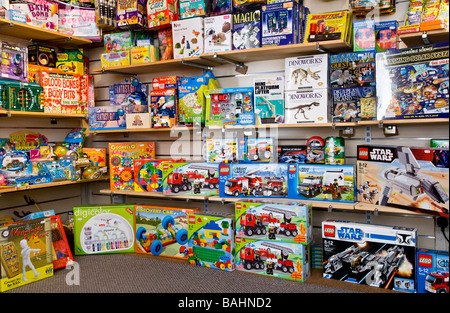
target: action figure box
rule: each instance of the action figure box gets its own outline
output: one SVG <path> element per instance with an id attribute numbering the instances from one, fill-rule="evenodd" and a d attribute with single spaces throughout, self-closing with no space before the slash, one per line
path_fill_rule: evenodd
<path id="1" fill-rule="evenodd" d="M 289 58 L 285 58 L 285 90 L 289 91 L 311 89 L 319 89 L 328 88 L 329 82 L 329 58 L 328 54 L 320 54 L 316 55 L 312 55 Z"/>
<path id="2" fill-rule="evenodd" d="M 305 32 L 304 41 L 302 42 L 313 42 L 331 40 L 343 40 L 349 43 L 352 32 L 352 13 L 346 10 L 344 11 L 340 11 L 325 13 L 313 14 L 315 13 L 308 14 Z"/>
<path id="3" fill-rule="evenodd" d="M 210 0 L 200 0 L 196 1 L 184 0 L 179 0 L 179 15 L 180 19 L 189 19 L 191 18 L 207 16 L 208 15 L 209 5 Z"/>
<path id="4" fill-rule="evenodd" d="M 331 118 L 330 115 L 329 102 L 330 98 L 328 88 L 323 89 L 290 91 L 285 91 L 285 123 L 288 124 L 313 123 L 328 123 Z"/>
<path id="5" fill-rule="evenodd" d="M 277 147 L 278 163 L 306 163 L 307 153 L 307 146 L 305 145 L 283 145 Z"/>
<path id="6" fill-rule="evenodd" d="M 311 276 L 310 253 L 310 247 L 307 245 L 281 242 L 277 242 L 236 237 L 235 257 L 236 263 L 236 270 L 271 277 L 275 277 L 300 282 L 304 282 Z"/>
<path id="7" fill-rule="evenodd" d="M 235 12 L 233 15 L 233 50 L 241 50 L 246 49 L 257 48 L 261 47 L 261 12 L 259 9 L 246 12 Z"/>
<path id="8" fill-rule="evenodd" d="M 391 21 L 379 22 L 375 23 L 375 47 L 378 52 L 383 52 L 389 49 L 397 49 L 397 35 L 398 21 Z"/>
<path id="9" fill-rule="evenodd" d="M 231 272 L 235 270 L 235 233 L 234 216 L 233 214 L 202 212 L 188 213 L 188 260 L 189 264 L 227 271 Z"/>
<path id="10" fill-rule="evenodd" d="M 288 164 L 288 197 L 292 199 L 341 202 L 350 203 L 354 203 L 356 199 L 355 176 L 355 167 L 351 165 L 334 165 L 312 164 Z"/>
<path id="11" fill-rule="evenodd" d="M 444 43 L 397 50 L 393 49 L 377 54 L 376 59 L 377 75 L 377 101 L 378 105 L 377 114 L 377 120 L 395 119 L 449 118 L 449 85 L 448 66 L 449 48 L 448 43 Z"/>
<path id="12" fill-rule="evenodd" d="M 132 1 L 124 0 L 117 0 L 116 11 L 116 26 L 120 28 L 147 28 L 146 1 L 144 0 L 136 0 Z"/>
<path id="13" fill-rule="evenodd" d="M 357 146 L 357 164 L 358 202 L 375 204 L 448 217 L 449 213 L 449 163 L 448 150 L 428 148 L 414 148 L 403 146 Z"/>
<path id="14" fill-rule="evenodd" d="M 157 30 L 163 28 L 170 27 L 172 21 L 178 20 L 177 8 L 176 6 L 179 1 L 169 0 L 147 0 L 147 8 L 146 13 L 147 11 L 148 28 L 151 30 Z"/>
<path id="15" fill-rule="evenodd" d="M 140 160 L 133 160 L 134 172 L 134 191 L 141 192 L 163 192 L 163 187 L 162 163 L 171 162 L 180 162 L 183 160 L 163 159 L 157 159 L 153 160 L 149 159 L 144 159 Z"/>
<path id="16" fill-rule="evenodd" d="M 148 102 L 147 97 L 147 86 L 141 83 L 135 79 L 126 78 L 123 82 L 116 83 L 109 87 L 109 96 L 110 106 L 125 105 L 147 105 Z"/>
<path id="17" fill-rule="evenodd" d="M 360 51 L 375 50 L 375 21 L 372 19 L 365 19 L 367 20 L 353 21 L 353 51 Z"/>
<path id="18" fill-rule="evenodd" d="M 352 122 L 364 120 L 376 120 L 377 116 L 376 88 L 371 86 L 366 87 L 359 87 L 340 89 L 333 89 L 331 92 L 332 103 L 331 112 L 333 122 Z"/>
<path id="19" fill-rule="evenodd" d="M 417 251 L 416 257 L 417 275 L 417 293 L 449 293 L 449 252 L 445 251 L 431 250 L 422 248 Z"/>
<path id="20" fill-rule="evenodd" d="M 150 93 L 151 119 L 151 128 L 171 128 L 177 125 L 177 89 L 163 89 L 161 90 L 152 90 Z"/>
<path id="21" fill-rule="evenodd" d="M 31 1 L 23 0 L 9 0 L 9 8 L 13 10 L 24 12 L 26 15 L 26 20 L 27 24 L 40 28 L 54 31 L 58 31 L 59 25 L 58 5 L 57 3 L 44 0 L 35 0 Z"/>
<path id="22" fill-rule="evenodd" d="M 174 59 L 180 59 L 188 57 L 200 56 L 204 51 L 204 22 L 203 17 L 198 17 L 185 20 L 180 20 L 172 22 L 172 33 L 174 48 Z"/>
<path id="23" fill-rule="evenodd" d="M 220 164 L 219 169 L 219 194 L 221 198 L 237 198 L 241 197 L 256 198 L 276 198 L 287 197 L 288 193 L 287 168 L 287 164 L 269 163 L 263 164 Z"/>
<path id="24" fill-rule="evenodd" d="M 272 78 L 262 78 L 254 79 L 254 99 L 256 116 L 258 125 L 265 124 L 284 123 L 284 76 L 277 76 Z"/>
<path id="25" fill-rule="evenodd" d="M 0 291 L 2 292 L 53 276 L 52 240 L 51 233 L 51 222 L 50 218 L 41 218 L 32 220 L 16 222 L 0 226 L 0 232 L 2 235 L 0 238 L 0 268 L 1 272 L 0 281 Z"/>
<path id="26" fill-rule="evenodd" d="M 312 240 L 312 208 L 311 204 L 289 203 L 276 203 L 272 202 L 268 203 L 252 202 L 235 202 L 236 234 L 237 237 L 244 238 L 302 244 L 308 245 Z"/>
<path id="27" fill-rule="evenodd" d="M 416 280 L 416 267 L 415 260 L 417 240 L 417 230 L 412 228 L 355 223 L 345 221 L 327 220 L 322 222 L 323 268 L 323 277 L 326 278 L 400 291 L 414 293 L 417 287 Z"/>
<path id="28" fill-rule="evenodd" d="M 276 149 L 274 146 L 274 140 L 270 137 L 265 138 L 238 138 L 238 159 L 240 163 L 268 163 L 275 162 L 276 158 Z"/>
<path id="29" fill-rule="evenodd" d="M 228 51 L 232 50 L 232 38 L 233 18 L 233 14 L 224 14 L 226 15 L 221 15 L 206 17 L 204 19 L 204 27 L 205 31 L 204 36 L 204 49 L 205 53 L 214 52 Z"/>
<path id="30" fill-rule="evenodd" d="M 233 138 L 219 138 L 215 139 L 207 138 L 205 141 L 205 147 L 204 156 L 205 162 L 210 163 L 238 163 L 238 150 L 237 139 Z"/>
<path id="31" fill-rule="evenodd" d="M 261 6 L 261 31 L 262 29 L 261 38 L 261 46 L 265 47 L 286 45 L 299 43 L 299 12 L 298 3 L 291 1 L 278 3 Z"/>

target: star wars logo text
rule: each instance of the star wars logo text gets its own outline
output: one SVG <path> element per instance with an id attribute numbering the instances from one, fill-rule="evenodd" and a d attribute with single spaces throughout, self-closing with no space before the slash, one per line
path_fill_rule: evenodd
<path id="1" fill-rule="evenodd" d="M 341 227 L 341 228 L 337 230 L 337 235 L 339 239 L 343 239 L 354 240 L 358 241 L 363 239 L 364 234 L 362 230 L 358 228 L 345 227 Z"/>
<path id="2" fill-rule="evenodd" d="M 382 161 L 391 162 L 394 158 L 394 154 L 391 149 L 387 149 L 375 148 L 370 151 L 370 159 L 376 161 Z"/>

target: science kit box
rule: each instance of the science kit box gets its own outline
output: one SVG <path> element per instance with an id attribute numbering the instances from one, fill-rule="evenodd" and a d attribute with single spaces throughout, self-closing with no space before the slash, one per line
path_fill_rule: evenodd
<path id="1" fill-rule="evenodd" d="M 277 3 L 261 6 L 261 46 L 264 47 L 286 45 L 299 43 L 299 23 L 298 3 L 293 1 L 289 1 L 287 2 Z"/>
<path id="2" fill-rule="evenodd" d="M 254 79 L 254 99 L 256 116 L 258 125 L 265 124 L 284 123 L 284 76 L 277 76 L 272 78 L 264 78 Z"/>
<path id="3" fill-rule="evenodd" d="M 232 50 L 232 40 L 233 18 L 233 14 L 224 14 L 226 15 L 221 15 L 206 17 L 204 19 L 204 26 L 205 32 L 204 37 L 205 43 L 204 45 L 205 53 L 212 52 L 228 51 Z"/>
<path id="4" fill-rule="evenodd" d="M 326 13 L 308 14 L 306 27 L 305 31 L 304 42 L 311 42 L 331 40 L 338 40 L 338 39 L 350 42 L 352 31 L 352 15 L 350 11 L 344 10 L 346 11 L 339 11 Z"/>
<path id="5" fill-rule="evenodd" d="M 257 10 L 252 10 L 245 12 L 235 12 L 233 15 L 233 50 L 240 50 L 244 49 L 257 48 L 261 47 L 261 12 L 258 8 Z"/>
<path id="6" fill-rule="evenodd" d="M 204 156 L 205 162 L 210 163 L 238 163 L 238 146 L 236 138 L 206 138 L 205 141 L 205 145 Z"/>
<path id="7" fill-rule="evenodd" d="M 330 99 L 328 88 L 320 89 L 296 91 L 285 91 L 285 123 L 288 124 L 311 123 L 327 123 L 330 119 L 330 112 L 328 104 Z"/>
<path id="8" fill-rule="evenodd" d="M 302 56 L 285 59 L 285 88 L 287 91 L 311 89 L 317 89 L 328 88 L 329 72 L 329 58 L 328 54 L 319 54 L 317 55 Z"/>
<path id="9" fill-rule="evenodd" d="M 197 17 L 184 20 L 180 20 L 172 22 L 172 31 L 174 50 L 174 54 L 173 58 L 177 59 L 196 56 L 200 56 L 204 51 L 204 24 L 203 17 Z"/>
<path id="10" fill-rule="evenodd" d="M 448 283 L 449 279 L 449 252 L 445 251 L 431 250 L 422 248 L 417 250 L 417 256 L 416 260 L 417 270 L 417 293 L 449 293 L 449 287 Z"/>
<path id="11" fill-rule="evenodd" d="M 327 220 L 322 222 L 323 268 L 323 277 L 333 279 L 382 288 L 413 293 L 416 289 L 416 269 L 415 260 L 417 240 L 417 230 L 412 228 L 355 223 L 345 221 Z"/>

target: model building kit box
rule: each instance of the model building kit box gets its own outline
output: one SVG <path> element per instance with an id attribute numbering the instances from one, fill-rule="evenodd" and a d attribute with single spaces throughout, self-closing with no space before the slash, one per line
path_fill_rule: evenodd
<path id="1" fill-rule="evenodd" d="M 298 3 L 291 1 L 278 3 L 261 6 L 261 46 L 264 47 L 286 45 L 299 43 L 299 24 Z"/>
<path id="2" fill-rule="evenodd" d="M 444 216 L 448 218 L 449 214 L 449 165 L 448 150 L 428 148 L 415 148 L 396 146 L 357 146 L 357 162 L 358 202 L 376 204 Z"/>
<path id="3" fill-rule="evenodd" d="M 272 78 L 264 78 L 254 79 L 254 99 L 255 111 L 257 115 L 257 124 L 263 124 L 284 123 L 284 76 L 277 76 Z"/>
<path id="4" fill-rule="evenodd" d="M 172 22 L 172 30 L 174 49 L 174 59 L 186 58 L 187 57 L 200 56 L 204 51 L 204 24 L 203 17 L 197 17 L 193 18 L 184 20 L 180 20 Z"/>
<path id="5" fill-rule="evenodd" d="M 415 228 L 396 227 L 331 220 L 322 221 L 323 269 L 323 277 L 333 279 L 382 288 L 413 293 L 416 289 L 416 265 L 415 260 L 416 254 L 417 232 Z"/>
<path id="6" fill-rule="evenodd" d="M 339 11 L 326 13 L 312 14 L 308 14 L 306 27 L 305 31 L 304 42 L 312 42 L 330 40 L 336 40 L 338 39 L 350 42 L 350 38 L 352 33 L 352 14 L 346 10 L 344 11 Z"/>
<path id="7" fill-rule="evenodd" d="M 240 163 L 266 163 L 275 162 L 276 158 L 276 149 L 274 143 L 274 138 L 270 137 L 264 138 L 263 137 L 255 138 L 245 137 L 247 138 L 238 138 L 238 159 Z"/>
<path id="8" fill-rule="evenodd" d="M 245 12 L 235 12 L 233 15 L 233 50 L 239 50 L 255 48 L 259 48 L 261 45 L 261 10 L 252 10 Z"/>
<path id="9" fill-rule="evenodd" d="M 449 252 L 447 251 L 430 250 L 421 248 L 417 250 L 417 256 L 416 260 L 417 270 L 417 293 L 449 293 Z"/>
<path id="10" fill-rule="evenodd" d="M 228 51 L 232 50 L 232 38 L 233 18 L 232 14 L 221 15 L 208 17 L 204 17 L 204 26 L 205 32 L 204 37 L 205 43 L 204 45 L 205 53 L 212 52 Z"/>
<path id="11" fill-rule="evenodd" d="M 376 120 L 377 116 L 376 88 L 371 86 L 359 87 L 340 89 L 333 89 L 331 95 L 332 101 L 331 113 L 333 122 L 351 122 L 363 120 Z"/>
<path id="12" fill-rule="evenodd" d="M 296 91 L 285 91 L 285 123 L 288 124 L 313 123 L 328 123 L 330 119 L 330 111 L 328 106 L 330 98 L 329 91 L 326 89 L 320 89 Z"/>
<path id="13" fill-rule="evenodd" d="M 237 141 L 234 137 L 229 139 L 225 138 L 219 138 L 215 139 L 207 138 L 205 141 L 205 145 L 204 156 L 205 162 L 210 163 L 238 163 Z"/>
<path id="14" fill-rule="evenodd" d="M 285 73 L 286 77 L 285 82 L 285 90 L 289 91 L 298 90 L 328 88 L 329 72 L 328 70 L 329 66 L 329 58 L 328 54 L 320 54 L 318 55 L 302 56 L 291 58 L 285 58 Z"/>

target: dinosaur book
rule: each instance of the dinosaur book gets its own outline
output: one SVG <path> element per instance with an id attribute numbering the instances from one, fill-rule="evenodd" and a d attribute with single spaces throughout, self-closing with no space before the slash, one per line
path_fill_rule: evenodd
<path id="1" fill-rule="evenodd" d="M 285 115 L 287 124 L 310 123 L 327 123 L 330 119 L 328 106 L 329 94 L 327 89 L 316 89 L 313 91 L 285 91 Z"/>
<path id="2" fill-rule="evenodd" d="M 329 76 L 328 70 L 329 66 L 329 58 L 328 54 L 321 54 L 317 55 L 302 56 L 285 59 L 285 90 L 299 90 L 323 88 L 327 88 Z"/>

